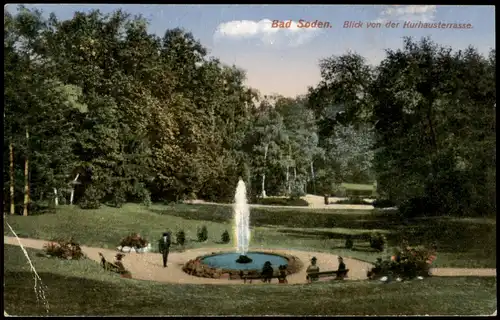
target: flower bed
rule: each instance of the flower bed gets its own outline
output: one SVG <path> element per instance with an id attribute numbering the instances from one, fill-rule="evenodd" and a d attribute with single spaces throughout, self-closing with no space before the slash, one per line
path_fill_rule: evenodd
<path id="1" fill-rule="evenodd" d="M 120 251 L 125 252 L 145 252 L 150 251 L 151 247 L 151 244 L 137 233 L 133 233 L 126 237 L 121 240 L 120 245 L 117 249 Z"/>
<path id="2" fill-rule="evenodd" d="M 74 259 L 76 260 L 85 257 L 78 243 L 76 243 L 72 238 L 68 240 L 57 240 L 49 242 L 43 246 L 46 252 L 47 256 L 54 256 L 63 259 L 71 260 Z"/>
<path id="3" fill-rule="evenodd" d="M 133 252 L 140 253 L 151 252 L 152 250 L 151 244 L 149 243 L 146 247 L 140 248 L 131 247 L 127 246 L 121 246 L 117 247 L 117 250 L 125 253 L 129 253 Z"/>
<path id="4" fill-rule="evenodd" d="M 373 279 L 384 277 L 393 277 L 403 279 L 412 279 L 418 277 L 426 277 L 431 276 L 429 272 L 433 261 L 437 258 L 437 254 L 435 248 L 431 249 L 428 249 L 422 246 L 411 247 L 406 245 L 403 249 L 397 249 L 391 258 L 385 261 L 379 258 L 373 269 L 367 273 L 368 278 Z"/>

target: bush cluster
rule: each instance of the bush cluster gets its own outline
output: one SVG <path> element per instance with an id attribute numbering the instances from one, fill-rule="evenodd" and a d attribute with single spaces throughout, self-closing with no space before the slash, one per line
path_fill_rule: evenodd
<path id="1" fill-rule="evenodd" d="M 222 233 L 221 238 L 222 243 L 226 244 L 230 242 L 230 235 L 228 231 L 226 230 Z"/>
<path id="2" fill-rule="evenodd" d="M 103 192 L 101 191 L 97 188 L 91 185 L 85 189 L 85 190 L 84 194 L 82 198 L 79 202 L 79 206 L 83 209 L 99 209 L 101 204 L 101 200 L 103 197 Z"/>
<path id="3" fill-rule="evenodd" d="M 370 247 L 378 251 L 383 251 L 387 241 L 385 235 L 382 234 L 378 232 L 375 232 L 370 235 L 370 241 L 369 239 L 370 245 Z"/>
<path id="4" fill-rule="evenodd" d="M 361 197 L 352 196 L 347 199 L 344 200 L 340 200 L 335 203 L 340 204 L 346 204 L 363 205 L 371 205 L 371 203 L 366 201 Z"/>
<path id="5" fill-rule="evenodd" d="M 376 208 L 384 208 L 395 207 L 396 205 L 393 201 L 386 199 L 376 199 L 376 200 L 372 202 L 373 207 Z"/>
<path id="6" fill-rule="evenodd" d="M 435 203 L 430 197 L 426 196 L 417 197 L 406 200 L 401 203 L 399 207 L 399 211 L 402 217 L 411 218 L 423 216 L 433 216 L 439 214 L 439 206 L 441 205 Z"/>
<path id="7" fill-rule="evenodd" d="M 115 190 L 112 200 L 113 205 L 117 208 L 121 208 L 125 203 L 127 199 L 126 198 L 126 194 L 124 190 L 120 188 L 120 189 Z"/>
<path id="8" fill-rule="evenodd" d="M 332 189 L 331 187 L 331 192 L 324 192 L 330 196 L 335 197 L 345 197 L 346 195 L 346 189 L 339 184 L 333 184 Z"/>
<path id="9" fill-rule="evenodd" d="M 141 196 L 142 202 L 141 200 L 143 206 L 147 207 L 150 207 L 152 205 L 151 194 L 149 190 L 145 189 L 143 189 Z"/>
<path id="10" fill-rule="evenodd" d="M 353 243 L 354 245 L 353 241 L 352 236 L 348 235 L 349 236 L 346 236 L 345 248 L 351 250 L 353 247 Z"/>
<path id="11" fill-rule="evenodd" d="M 373 269 L 368 274 L 368 278 L 373 279 L 386 276 L 398 277 L 402 279 L 412 279 L 418 276 L 426 277 L 430 275 L 429 272 L 431 265 L 437 256 L 436 248 L 430 249 L 420 246 L 413 247 L 407 246 L 403 249 L 396 249 L 394 254 L 390 259 L 386 260 L 378 259 Z"/>
<path id="12" fill-rule="evenodd" d="M 121 246 L 125 246 L 135 248 L 144 248 L 148 245 L 148 241 L 140 236 L 138 233 L 133 233 L 128 236 L 122 239 L 120 243 Z"/>
<path id="13" fill-rule="evenodd" d="M 306 195 L 301 185 L 299 184 L 295 184 L 292 188 L 290 196 L 291 201 L 292 200 L 300 200 L 301 197 Z"/>
<path id="14" fill-rule="evenodd" d="M 176 243 L 179 245 L 183 246 L 185 244 L 186 238 L 185 232 L 182 230 L 181 230 L 176 233 Z"/>
<path id="15" fill-rule="evenodd" d="M 58 258 L 71 260 L 76 260 L 80 259 L 84 257 L 83 253 L 79 244 L 75 242 L 71 237 L 69 240 L 57 240 L 51 241 L 44 245 L 44 249 L 47 255 L 53 256 Z"/>

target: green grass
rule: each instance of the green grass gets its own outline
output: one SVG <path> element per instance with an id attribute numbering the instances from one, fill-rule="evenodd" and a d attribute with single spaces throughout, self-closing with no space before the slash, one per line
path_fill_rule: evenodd
<path id="1" fill-rule="evenodd" d="M 309 205 L 307 201 L 303 199 L 295 199 L 280 197 L 269 197 L 267 198 L 261 198 L 257 199 L 256 204 L 266 205 L 285 206 L 299 206 L 306 207 Z"/>
<path id="2" fill-rule="evenodd" d="M 347 189 L 345 190 L 350 190 L 369 191 L 373 191 L 375 188 L 376 187 L 372 184 L 363 184 L 345 183 L 341 183 L 341 187 Z"/>
<path id="3" fill-rule="evenodd" d="M 496 220 L 489 219 L 423 218 L 404 221 L 397 215 L 390 212 L 374 210 L 338 210 L 334 211 L 267 208 L 252 208 L 251 213 L 252 238 L 251 247 L 290 248 L 330 252 L 371 262 L 381 255 L 370 249 L 368 241 L 371 232 L 376 231 L 385 233 L 391 247 L 398 244 L 405 238 L 413 245 L 429 245 L 436 242 L 438 249 L 438 258 L 435 262 L 435 267 L 496 267 Z M 218 246 L 224 230 L 228 230 L 232 236 L 232 210 L 231 206 L 207 205 L 155 205 L 149 208 L 134 204 L 128 204 L 119 209 L 104 206 L 97 210 L 82 210 L 77 207 L 61 206 L 56 213 L 26 217 L 18 216 L 9 216 L 5 219 L 21 237 L 28 237 L 48 240 L 59 237 L 74 237 L 76 241 L 88 246 L 111 248 L 118 246 L 121 239 L 132 232 L 138 232 L 154 244 L 163 232 L 168 229 L 174 232 L 183 229 L 186 233 L 187 242 L 184 248 Z M 203 225 L 207 225 L 209 240 L 205 243 L 196 242 L 196 230 Z M 344 249 L 346 235 L 351 235 L 354 241 L 353 251 Z M 4 227 L 4 234 L 9 235 L 9 229 Z M 173 250 L 183 249 L 174 245 Z"/>
<path id="4" fill-rule="evenodd" d="M 38 256 L 39 250 L 27 249 L 28 253 L 46 288 L 46 296 L 49 303 L 49 315 L 274 315 L 470 315 L 491 314 L 496 308 L 496 278 L 433 278 L 405 283 L 382 284 L 378 282 L 360 281 L 328 282 L 309 285 L 220 285 L 188 285 L 166 284 L 122 278 L 104 271 L 97 263 L 88 260 L 66 261 Z M 37 302 L 33 288 L 34 281 L 25 257 L 19 247 L 4 245 L 4 309 L 11 315 L 46 315 L 43 305 Z"/>

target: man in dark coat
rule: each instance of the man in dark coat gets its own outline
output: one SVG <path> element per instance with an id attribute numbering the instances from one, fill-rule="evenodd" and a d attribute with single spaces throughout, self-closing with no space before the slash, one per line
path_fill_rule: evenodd
<path id="1" fill-rule="evenodd" d="M 170 245 L 171 245 L 171 236 L 170 232 L 164 232 L 159 242 L 159 250 L 162 255 L 163 259 L 163 266 L 166 267 L 167 267 L 167 263 Z"/>
<path id="2" fill-rule="evenodd" d="M 343 258 L 339 256 L 338 259 L 339 264 L 337 272 L 337 276 L 336 279 L 339 280 L 343 280 L 346 276 L 346 271 L 347 269 L 345 263 L 343 262 Z"/>

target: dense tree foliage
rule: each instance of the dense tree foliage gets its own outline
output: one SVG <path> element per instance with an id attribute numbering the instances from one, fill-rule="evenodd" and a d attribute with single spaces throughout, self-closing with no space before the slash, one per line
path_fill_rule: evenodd
<path id="1" fill-rule="evenodd" d="M 370 179 L 373 173 L 376 177 L 379 193 L 401 205 L 401 212 L 408 214 L 492 214 L 496 209 L 495 196 L 496 159 L 495 118 L 496 99 L 495 86 L 496 77 L 495 68 L 496 61 L 494 49 L 487 58 L 481 55 L 473 48 L 453 52 L 451 48 L 441 47 L 426 37 L 417 43 L 408 37 L 400 50 L 387 50 L 385 59 L 375 68 L 368 67 L 361 56 L 350 53 L 344 56 L 325 59 L 321 64 L 322 80 L 318 87 L 310 89 L 309 108 L 314 111 L 326 153 L 348 169 L 339 170 L 342 176 L 336 180 L 356 179 L 353 175 L 366 174 L 360 179 Z M 329 182 L 337 176 L 331 175 Z"/>
<path id="2" fill-rule="evenodd" d="M 495 209 L 495 54 L 483 58 L 473 48 L 457 52 L 438 46 L 426 38 L 417 44 L 408 38 L 400 50 L 390 51 L 378 67 L 370 67 L 360 55 L 352 53 L 326 58 L 320 62 L 322 81 L 305 96 L 290 98 L 278 96 L 267 97 L 244 85 L 246 72 L 207 56 L 207 51 L 192 34 L 180 29 L 166 30 L 163 37 L 148 33 L 145 20 L 120 11 L 105 15 L 96 10 L 86 13 L 77 12 L 71 20 L 61 21 L 51 14 L 47 20 L 38 12 L 20 7 L 15 16 L 4 10 L 4 200 L 4 207 L 12 213 L 27 213 L 31 206 L 48 200 L 52 203 L 72 202 L 86 208 L 97 208 L 102 202 L 118 206 L 127 201 L 141 201 L 147 205 L 152 201 L 197 198 L 214 201 L 231 201 L 238 178 L 244 178 L 253 196 L 280 195 L 297 196 L 306 193 L 332 193 L 339 182 L 370 183 L 378 181 L 379 193 L 403 205 L 412 199 L 423 199 L 445 214 L 488 213 Z"/>

